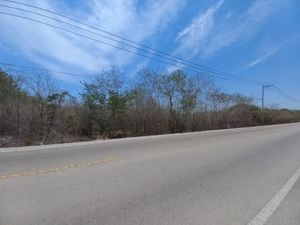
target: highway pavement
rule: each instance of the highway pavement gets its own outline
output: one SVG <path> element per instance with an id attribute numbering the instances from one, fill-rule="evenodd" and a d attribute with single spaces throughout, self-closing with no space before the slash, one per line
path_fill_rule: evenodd
<path id="1" fill-rule="evenodd" d="M 167 135 L 65 144 L 16 148 L 0 148 L 0 225 L 203 225 L 300 225 L 300 123 L 278 125 Z"/>

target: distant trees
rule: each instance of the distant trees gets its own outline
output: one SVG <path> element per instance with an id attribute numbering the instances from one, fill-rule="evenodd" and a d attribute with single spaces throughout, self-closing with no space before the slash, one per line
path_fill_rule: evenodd
<path id="1" fill-rule="evenodd" d="M 228 94 L 219 89 L 214 85 L 213 81 L 198 74 L 189 74 L 181 70 L 177 70 L 170 72 L 159 73 L 148 68 L 140 69 L 132 79 L 124 79 L 125 75 L 116 67 L 111 67 L 111 69 L 98 73 L 88 81 L 82 83 L 83 89 L 80 94 L 82 99 L 78 100 L 66 91 L 59 90 L 47 74 L 38 74 L 28 77 L 12 75 L 0 70 L 0 146 L 11 146 L 54 143 L 59 142 L 69 142 L 77 140 L 86 140 L 98 138 L 112 138 L 203 130 L 293 122 L 300 121 L 300 112 L 285 109 L 281 110 L 275 108 L 262 110 L 254 105 L 251 98 L 238 94 Z"/>

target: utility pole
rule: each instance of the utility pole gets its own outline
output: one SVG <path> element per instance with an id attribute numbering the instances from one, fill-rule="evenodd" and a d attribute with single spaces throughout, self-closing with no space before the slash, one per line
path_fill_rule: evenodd
<path id="1" fill-rule="evenodd" d="M 265 90 L 268 88 L 272 87 L 274 85 L 263 85 L 262 88 L 262 100 L 261 98 L 262 102 L 262 109 L 264 109 L 265 97 Z"/>

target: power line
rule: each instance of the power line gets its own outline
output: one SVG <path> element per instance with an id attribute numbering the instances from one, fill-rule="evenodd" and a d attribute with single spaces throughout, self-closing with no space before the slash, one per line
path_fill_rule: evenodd
<path id="1" fill-rule="evenodd" d="M 151 57 L 148 56 L 137 52 L 132 50 L 117 46 L 103 41 L 95 38 L 92 38 L 88 36 L 60 27 L 38 20 L 27 17 L 14 14 L 10 13 L 2 12 L 0 10 L 0 14 L 10 16 L 27 20 L 45 25 L 65 32 L 70 33 L 74 35 L 100 43 L 121 50 L 146 58 L 171 66 L 182 69 L 186 68 L 186 70 L 197 73 L 202 73 L 206 71 L 203 71 L 197 70 L 186 67 L 180 66 L 173 63 L 168 62 Z M 246 82 L 244 80 L 236 78 L 232 78 L 214 74 L 210 73 L 205 74 L 209 76 L 225 80 L 240 83 Z"/>
<path id="2" fill-rule="evenodd" d="M 85 77 L 90 78 L 90 76 L 85 74 L 69 73 L 71 72 L 61 71 L 55 70 L 38 67 L 33 66 L 29 66 L 25 65 L 15 64 L 4 62 L 0 62 L 0 65 L 11 67 L 21 68 L 35 70 L 40 71 L 53 73 L 64 74 L 71 76 L 78 77 Z M 297 99 L 289 95 L 281 89 L 278 87 L 274 85 L 268 85 L 269 90 L 278 95 L 291 101 L 295 101 L 294 102 L 300 103 L 300 101 Z M 255 99 L 261 101 L 262 101 L 262 98 L 258 98 L 260 99 Z"/>
<path id="3" fill-rule="evenodd" d="M 133 41 L 107 31 L 98 28 L 71 18 L 49 10 L 38 7 L 32 5 L 9 0 L 0 0 L 3 1 L 13 3 L 44 11 L 52 14 L 69 20 L 88 27 L 118 38 L 127 42 L 131 43 L 133 44 L 129 44 L 109 37 L 89 30 L 83 28 L 57 19 L 52 17 L 46 16 L 46 15 L 15 7 L 4 5 L 0 5 L 0 6 L 14 9 L 30 13 L 54 20 L 58 22 L 63 23 L 76 28 L 83 30 L 87 32 L 92 33 L 105 38 L 134 48 L 157 56 L 169 60 L 176 61 L 176 63 L 184 64 L 194 68 L 198 69 L 198 66 L 204 72 L 212 73 L 223 76 L 228 75 L 226 76 L 235 77 L 234 79 L 241 80 L 245 82 L 251 83 L 251 84 L 260 86 L 264 84 L 264 83 L 235 75 L 230 73 L 223 72 L 189 61 L 169 54 L 164 52 Z"/>
<path id="4" fill-rule="evenodd" d="M 4 12 L 0 12 L 0 14 L 11 16 L 27 20 L 38 23 L 73 34 L 78 36 L 98 42 L 127 52 L 147 58 L 161 63 L 177 67 L 182 69 L 185 68 L 190 71 L 198 73 L 202 73 L 204 72 L 209 73 L 206 75 L 213 77 L 229 81 L 241 83 L 245 82 L 250 83 L 254 85 L 258 85 L 262 86 L 267 84 L 261 82 L 237 76 L 229 73 L 223 72 L 206 67 L 168 54 L 141 44 L 132 41 L 113 34 L 109 32 L 106 33 L 119 38 L 143 47 L 153 51 L 148 51 L 139 47 L 136 47 L 127 43 L 125 43 L 98 33 L 91 31 L 69 23 L 62 21 L 58 19 L 28 10 L 10 6 L 0 5 L 0 6 L 14 9 L 30 13 L 54 20 L 87 32 L 92 33 L 116 42 L 136 49 L 142 51 L 155 55 L 173 62 L 174 61 L 181 64 L 190 64 L 195 65 L 202 68 L 209 68 L 207 69 L 195 70 L 190 68 L 191 66 L 187 67 L 179 66 L 179 65 L 160 60 L 128 49 L 107 43 L 98 39 L 92 38 L 70 30 L 47 23 L 42 21 L 27 17 L 9 13 Z M 105 32 L 105 31 L 73 19 L 51 11 L 37 7 L 31 5 L 8 0 L 0 0 L 2 1 L 11 2 L 23 5 L 45 11 L 62 17 L 86 26 Z M 300 101 L 290 96 L 283 91 L 277 87 L 270 89 L 275 93 L 292 101 L 300 102 Z M 32 69 L 36 69 L 50 72 L 55 73 L 61 73 L 69 75 L 81 76 L 82 77 L 86 75 L 73 74 L 73 73 L 30 67 Z M 166 57 L 156 53 L 151 52 L 160 52 L 170 57 Z M 231 77 L 225 76 L 227 75 L 231 75 Z"/>
<path id="5" fill-rule="evenodd" d="M 300 100 L 288 94 L 284 91 L 278 87 L 276 86 L 274 86 L 269 89 L 274 93 L 275 93 L 280 96 L 286 99 L 290 99 L 288 100 L 295 102 L 300 103 Z"/>
<path id="6" fill-rule="evenodd" d="M 111 41 L 114 41 L 120 44 L 126 45 L 135 49 L 158 56 L 159 57 L 165 58 L 167 57 L 163 57 L 159 54 L 154 53 L 150 51 L 137 47 L 136 47 L 133 45 L 128 44 L 124 42 L 122 42 L 104 35 L 88 30 L 80 27 L 63 21 L 55 18 L 51 17 L 38 13 L 28 10 L 22 9 L 20 8 L 3 5 L 0 4 L 0 7 L 3 7 L 17 10 L 29 13 L 36 15 L 53 20 L 58 22 L 61 23 L 74 27 L 83 31 L 91 33 L 96 35 L 107 39 Z M 182 63 L 181 61 L 177 61 L 175 62 Z M 172 60 L 174 59 L 168 58 L 166 59 L 170 59 Z"/>
<path id="7" fill-rule="evenodd" d="M 132 45 L 122 42 L 119 41 L 98 33 L 84 29 L 75 25 L 68 23 L 65 22 L 52 17 L 46 16 L 39 13 L 36 13 L 31 11 L 18 8 L 9 6 L 6 6 L 0 5 L 1 6 L 19 10 L 37 15 L 51 19 L 61 23 L 63 23 L 81 30 L 98 35 L 99 36 L 103 37 L 121 44 L 123 44 L 145 52 L 148 53 L 155 55 L 164 59 L 170 60 L 173 62 L 174 60 L 172 56 L 170 57 L 172 58 L 163 56 L 160 54 L 154 53 L 148 50 L 142 49 L 143 48 L 138 48 Z M 257 85 L 261 85 L 263 83 L 256 81 L 245 78 L 239 77 L 240 76 L 230 75 L 237 77 L 233 79 L 250 83 Z M 206 72 L 211 73 L 222 75 L 226 74 L 227 73 L 215 72 L 214 72 L 211 70 L 201 68 L 202 72 Z M 175 59 L 176 63 L 185 64 L 183 59 L 180 59 L 180 61 Z M 197 64 L 194 64 L 199 66 L 195 67 L 193 65 L 192 68 L 199 69 L 196 67 L 202 67 L 204 67 Z"/>

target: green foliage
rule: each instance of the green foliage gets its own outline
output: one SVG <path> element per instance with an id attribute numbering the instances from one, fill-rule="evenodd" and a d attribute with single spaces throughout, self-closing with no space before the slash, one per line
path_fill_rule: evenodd
<path id="1" fill-rule="evenodd" d="M 17 95 L 26 95 L 26 93 L 20 89 L 19 84 L 17 79 L 15 79 L 11 76 L 5 72 L 0 69 L 0 102 L 7 98 Z"/>
<path id="2" fill-rule="evenodd" d="M 131 98 L 130 94 L 122 90 L 123 84 L 120 78 L 120 71 L 113 67 L 110 71 L 105 71 L 98 76 L 95 81 L 88 83 L 84 83 L 84 92 L 82 95 L 85 104 L 90 110 L 90 119 L 96 122 L 95 132 L 97 132 L 108 137 L 112 138 L 116 135 L 126 136 L 127 132 L 126 127 L 127 109 L 128 109 Z"/>

